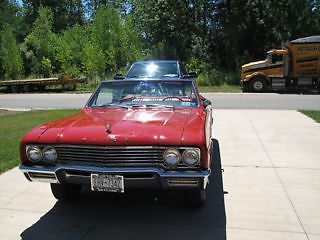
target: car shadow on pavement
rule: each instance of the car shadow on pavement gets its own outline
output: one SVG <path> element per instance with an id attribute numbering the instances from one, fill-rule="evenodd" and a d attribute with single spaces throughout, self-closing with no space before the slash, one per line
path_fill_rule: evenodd
<path id="1" fill-rule="evenodd" d="M 92 192 L 88 190 L 84 189 L 81 199 L 75 202 L 69 203 L 63 203 L 57 202 L 52 209 L 43 216 L 34 224 L 21 233 L 21 238 L 25 240 L 48 239 L 70 240 L 75 239 L 137 239 L 141 240 L 146 239 L 191 239 L 207 239 L 226 240 L 226 219 L 224 199 L 224 195 L 220 153 L 218 140 L 213 139 L 213 157 L 214 161 L 210 178 L 210 183 L 207 190 L 207 200 L 204 206 L 200 209 L 195 209 L 189 208 L 183 204 L 182 195 L 180 192 L 166 191 L 161 192 L 155 191 L 128 191 L 123 194 L 111 194 Z"/>

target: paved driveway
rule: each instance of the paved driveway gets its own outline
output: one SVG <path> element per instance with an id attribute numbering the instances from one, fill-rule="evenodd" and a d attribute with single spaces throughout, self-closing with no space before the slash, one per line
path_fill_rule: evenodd
<path id="1" fill-rule="evenodd" d="M 199 210 L 189 209 L 179 204 L 181 195 L 170 192 L 158 194 L 153 192 L 130 192 L 123 195 L 112 195 L 88 192 L 84 190 L 82 199 L 74 203 L 66 204 L 57 203 L 51 195 L 48 184 L 27 182 L 16 168 L 0 176 L 0 239 L 82 239 L 149 239 L 218 239 L 269 240 L 274 239 L 285 240 L 320 239 L 320 147 L 320 125 L 296 111 L 270 110 L 215 110 L 214 114 L 216 123 L 214 127 L 214 153 L 215 164 L 209 187 L 206 206 Z M 224 174 L 219 170 L 224 168 Z"/>

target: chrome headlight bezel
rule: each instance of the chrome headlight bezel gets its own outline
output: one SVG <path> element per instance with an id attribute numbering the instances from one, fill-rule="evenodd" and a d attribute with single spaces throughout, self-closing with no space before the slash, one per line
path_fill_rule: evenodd
<path id="1" fill-rule="evenodd" d="M 36 163 L 42 160 L 42 152 L 40 147 L 35 145 L 28 145 L 26 148 L 26 155 L 28 160 L 33 163 Z M 30 154 L 31 151 L 37 151 L 39 153 L 39 157 L 36 159 L 32 159 L 32 156 Z"/>
<path id="2" fill-rule="evenodd" d="M 48 163 L 52 163 L 56 162 L 57 158 L 57 152 L 54 147 L 50 146 L 45 146 L 42 150 L 42 157 L 43 161 L 47 162 Z M 52 155 L 51 154 L 52 159 L 49 159 L 47 155 L 50 150 Z"/>
<path id="3" fill-rule="evenodd" d="M 181 162 L 181 158 L 182 158 L 180 153 L 178 149 L 174 148 L 168 148 L 164 153 L 163 155 L 163 159 L 165 164 L 170 167 L 175 167 Z"/>
<path id="4" fill-rule="evenodd" d="M 187 150 L 186 148 L 182 154 L 182 160 L 185 165 L 190 166 L 196 166 L 200 164 L 201 152 L 199 148 L 188 148 Z"/>

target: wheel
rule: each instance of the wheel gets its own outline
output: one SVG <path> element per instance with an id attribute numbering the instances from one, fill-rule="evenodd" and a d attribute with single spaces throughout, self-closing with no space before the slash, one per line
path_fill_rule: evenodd
<path id="1" fill-rule="evenodd" d="M 37 90 L 41 92 L 45 90 L 45 85 L 39 85 L 35 88 L 37 88 Z"/>
<path id="2" fill-rule="evenodd" d="M 74 91 L 76 88 L 76 84 L 65 84 L 67 85 L 63 85 L 63 89 L 67 91 Z"/>
<path id="3" fill-rule="evenodd" d="M 32 86 L 30 85 L 23 85 L 22 88 L 24 92 L 31 92 L 32 90 Z"/>
<path id="4" fill-rule="evenodd" d="M 251 81 L 250 86 L 250 90 L 254 92 L 263 92 L 265 90 L 266 86 L 266 82 L 263 78 L 259 77 L 260 78 L 255 78 Z"/>
<path id="5" fill-rule="evenodd" d="M 62 184 L 51 183 L 51 189 L 52 193 L 57 200 L 64 201 L 70 201 L 79 198 L 80 194 L 81 187 L 80 185 Z"/>
<path id="6" fill-rule="evenodd" d="M 202 207 L 204 205 L 206 198 L 206 193 L 204 189 L 195 189 L 191 190 L 185 190 L 184 194 L 184 198 L 187 205 L 191 207 L 198 208 Z"/>
<path id="7" fill-rule="evenodd" d="M 12 85 L 10 88 L 11 92 L 14 93 L 18 93 L 20 89 L 18 85 Z"/>

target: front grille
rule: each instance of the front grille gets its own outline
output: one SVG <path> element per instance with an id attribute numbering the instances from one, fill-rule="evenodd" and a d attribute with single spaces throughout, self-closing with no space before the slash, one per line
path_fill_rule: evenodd
<path id="1" fill-rule="evenodd" d="M 133 146 L 120 147 L 106 146 L 88 146 L 70 145 L 66 145 L 60 146 L 55 146 L 58 156 L 58 162 L 65 164 L 75 164 L 95 166 L 112 167 L 164 167 L 163 162 L 163 153 L 167 149 L 163 147 Z"/>

